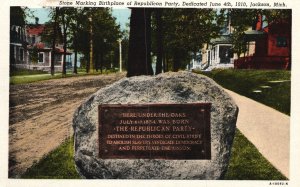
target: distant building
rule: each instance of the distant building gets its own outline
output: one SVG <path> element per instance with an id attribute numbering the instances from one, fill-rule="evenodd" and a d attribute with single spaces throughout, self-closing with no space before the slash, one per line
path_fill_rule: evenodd
<path id="1" fill-rule="evenodd" d="M 11 66 L 19 68 L 32 69 L 47 71 L 50 71 L 52 49 L 51 45 L 47 43 L 42 41 L 42 35 L 46 28 L 46 25 L 38 23 L 38 19 L 36 19 L 36 24 L 29 24 L 24 27 L 26 28 L 21 28 L 15 27 L 11 28 L 11 43 L 10 41 L 11 50 L 10 55 L 11 53 Z M 62 44 L 57 44 L 55 48 L 54 63 L 55 71 L 62 71 L 63 55 L 64 52 Z M 67 56 L 66 65 L 68 68 L 72 66 L 71 52 L 67 50 Z"/>
<path id="2" fill-rule="evenodd" d="M 280 20 L 275 22 L 267 23 L 263 20 L 264 16 L 258 15 L 257 22 L 254 24 L 254 28 L 250 28 L 244 32 L 244 41 L 247 48 L 246 52 L 241 54 L 239 58 L 237 54 L 233 53 L 232 35 L 231 31 L 234 29 L 230 25 L 230 20 L 228 23 L 227 27 L 225 27 L 223 33 L 220 37 L 210 40 L 210 43 L 203 48 L 202 55 L 201 70 L 211 70 L 217 68 L 225 68 L 248 69 L 291 69 L 291 22 L 284 20 Z"/>
<path id="3" fill-rule="evenodd" d="M 210 41 L 210 43 L 204 53 L 202 62 L 202 69 L 206 69 L 225 68 L 232 68 L 234 67 L 234 63 L 231 37 L 230 34 L 223 34 L 225 35 L 221 35 L 219 38 L 213 39 Z"/>
<path id="4" fill-rule="evenodd" d="M 26 32 L 24 27 L 16 25 L 11 25 L 10 32 L 10 63 L 13 64 L 20 64 L 25 63 L 27 57 L 26 48 L 27 50 Z"/>
<path id="5" fill-rule="evenodd" d="M 269 23 L 269 25 L 262 27 L 262 16 L 259 15 L 255 30 L 245 32 L 245 41 L 248 45 L 248 49 L 244 56 L 239 58 L 234 61 L 234 67 L 238 69 L 284 69 L 288 70 L 291 69 L 291 22 L 285 20 L 281 20 L 274 22 Z"/>
<path id="6" fill-rule="evenodd" d="M 233 29 L 231 25 L 231 19 L 229 15 L 230 14 L 228 14 L 226 23 L 223 28 L 221 32 L 222 33 L 220 37 L 211 39 L 209 43 L 210 44 L 205 45 L 203 49 L 202 50 L 202 58 L 201 69 L 204 70 L 211 70 L 217 68 L 233 68 L 234 66 L 234 56 L 232 48 L 233 47 L 231 35 Z"/>

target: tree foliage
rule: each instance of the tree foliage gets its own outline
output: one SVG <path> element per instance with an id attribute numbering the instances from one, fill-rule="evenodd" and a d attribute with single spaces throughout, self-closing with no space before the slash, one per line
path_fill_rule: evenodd
<path id="1" fill-rule="evenodd" d="M 163 68 L 165 72 L 169 69 L 176 71 L 185 67 L 189 63 L 190 59 L 196 55 L 203 48 L 204 44 L 209 42 L 211 38 L 219 36 L 224 20 L 223 14 L 218 14 L 217 10 L 211 9 L 152 9 L 148 8 L 142 9 L 133 8 L 130 23 L 130 31 L 128 69 L 128 76 L 150 74 L 152 69 L 147 62 L 153 62 L 149 57 L 149 53 L 157 57 L 156 66 L 156 74 L 161 73 Z M 149 32 L 149 22 L 151 25 L 152 33 Z M 148 46 L 150 42 L 152 42 L 152 46 Z M 150 19 L 152 12 L 152 20 Z"/>
<path id="2" fill-rule="evenodd" d="M 89 67 L 90 55 L 90 45 L 93 40 L 93 63 L 97 70 L 98 68 L 109 67 L 113 64 L 112 59 L 115 59 L 115 50 L 118 46 L 117 39 L 123 37 L 120 29 L 111 13 L 111 9 L 107 8 L 98 8 L 64 7 L 60 7 L 57 15 L 57 8 L 53 7 L 50 12 L 51 20 L 47 24 L 47 29 L 43 36 L 42 40 L 48 43 L 52 42 L 53 38 L 55 38 L 55 43 L 63 43 L 64 52 L 65 52 L 63 60 L 63 76 L 66 72 L 66 54 L 67 48 L 73 49 L 75 58 L 73 73 L 77 73 L 77 53 L 84 54 L 85 62 L 87 72 L 89 71 Z M 54 24 L 58 24 L 57 29 L 54 33 Z M 54 16 L 58 15 L 58 19 Z M 55 37 L 55 32 L 57 33 Z"/>
<path id="3" fill-rule="evenodd" d="M 92 19 L 92 33 L 94 56 L 94 67 L 102 72 L 103 68 L 110 68 L 114 63 L 114 57 L 119 55 L 115 53 L 118 48 L 118 44 L 117 40 L 122 37 L 120 29 L 120 26 L 116 24 L 116 18 L 113 17 L 111 13 L 111 9 L 107 8 L 92 8 L 89 15 Z"/>
<path id="4" fill-rule="evenodd" d="M 211 38 L 219 36 L 222 26 L 224 19 L 223 15 L 217 15 L 217 11 L 213 9 L 164 9 L 162 15 L 163 27 L 163 43 L 165 56 L 167 56 L 167 59 L 173 61 L 171 66 L 173 71 L 177 71 L 181 68 L 184 68 L 193 56 L 203 48 L 204 44 L 209 42 Z"/>
<path id="5" fill-rule="evenodd" d="M 26 22 L 26 17 L 31 16 L 30 12 L 28 12 L 28 8 L 27 7 L 13 6 L 11 7 L 10 8 L 10 26 L 15 25 L 19 26 L 24 27 Z"/>
<path id="6" fill-rule="evenodd" d="M 275 22 L 283 20 L 291 22 L 291 10 L 285 9 L 231 9 L 227 11 L 229 12 L 228 13 L 231 18 L 231 25 L 234 29 L 233 34 L 232 32 L 233 46 L 234 52 L 235 52 L 239 55 L 247 50 L 246 42 L 244 40 L 244 32 L 251 27 L 255 29 L 258 18 L 259 15 L 263 17 L 262 23 L 266 24 L 265 26 L 273 22 Z"/>

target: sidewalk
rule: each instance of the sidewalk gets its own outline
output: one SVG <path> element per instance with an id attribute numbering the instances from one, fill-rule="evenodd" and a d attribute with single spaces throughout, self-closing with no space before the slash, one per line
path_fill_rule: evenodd
<path id="1" fill-rule="evenodd" d="M 276 168 L 284 175 L 289 178 L 289 174 L 290 138 L 290 117 L 274 109 L 243 96 L 229 90 L 226 90 L 228 94 L 232 97 L 238 106 L 239 107 L 239 111 L 237 123 L 237 128 L 246 136 L 249 141 L 253 143 L 263 156 Z"/>

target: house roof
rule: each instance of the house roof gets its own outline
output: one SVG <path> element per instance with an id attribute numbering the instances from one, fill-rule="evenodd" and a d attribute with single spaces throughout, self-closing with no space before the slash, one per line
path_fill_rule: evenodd
<path id="1" fill-rule="evenodd" d="M 252 30 L 248 30 L 244 32 L 246 35 L 261 35 L 265 33 L 262 31 Z"/>
<path id="2" fill-rule="evenodd" d="M 215 44 L 232 44 L 231 36 L 229 35 L 221 35 L 220 37 L 216 38 L 210 40 L 210 43 Z"/>
<path id="3" fill-rule="evenodd" d="M 39 35 L 44 31 L 45 27 L 45 25 L 39 24 L 37 25 L 27 25 L 26 30 L 29 35 Z"/>
<path id="4" fill-rule="evenodd" d="M 245 41 L 257 41 L 255 40 L 260 39 L 265 36 L 266 32 L 262 31 L 254 30 L 248 30 L 244 32 L 244 37 Z"/>
<path id="5" fill-rule="evenodd" d="M 38 44 L 28 46 L 28 49 L 34 49 L 32 48 L 37 47 L 38 51 L 51 51 L 52 49 L 48 47 L 46 47 L 46 45 L 44 43 L 41 42 L 37 43 Z M 56 53 L 60 54 L 64 53 L 64 49 L 57 47 L 56 46 L 55 51 Z M 67 50 L 67 55 L 71 55 L 72 53 L 72 52 Z"/>
<path id="6" fill-rule="evenodd" d="M 57 54 L 58 53 L 64 53 L 64 49 L 60 48 L 55 48 Z M 65 52 L 69 55 L 73 53 L 67 50 L 67 52 Z"/>

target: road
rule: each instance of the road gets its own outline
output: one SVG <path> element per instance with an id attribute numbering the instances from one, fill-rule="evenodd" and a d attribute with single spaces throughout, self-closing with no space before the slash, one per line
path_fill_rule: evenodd
<path id="1" fill-rule="evenodd" d="M 27 170 L 33 163 L 37 162 L 48 153 L 56 148 L 67 138 L 71 136 L 73 132 L 72 127 L 72 120 L 73 114 L 76 109 L 87 97 L 101 88 L 118 80 L 126 75 L 118 73 L 116 74 L 94 76 L 85 76 L 50 80 L 27 84 L 17 85 L 10 85 L 9 125 L 9 177 L 13 178 L 17 178 Z"/>

